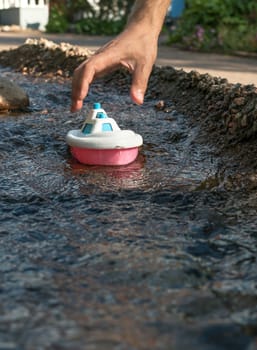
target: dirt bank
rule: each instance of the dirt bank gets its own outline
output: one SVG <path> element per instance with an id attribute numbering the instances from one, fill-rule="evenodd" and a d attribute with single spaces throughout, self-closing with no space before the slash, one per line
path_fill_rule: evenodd
<path id="1" fill-rule="evenodd" d="M 24 74 L 28 74 L 36 76 L 43 76 L 49 78 L 53 78 L 60 77 L 67 78 L 71 76 L 74 69 L 83 61 L 90 56 L 93 52 L 89 50 L 81 48 L 77 46 L 73 46 L 67 43 L 56 44 L 53 42 L 42 38 L 40 39 L 27 39 L 25 43 L 17 48 L 0 52 L 0 65 L 12 67 L 17 71 L 21 72 Z"/>

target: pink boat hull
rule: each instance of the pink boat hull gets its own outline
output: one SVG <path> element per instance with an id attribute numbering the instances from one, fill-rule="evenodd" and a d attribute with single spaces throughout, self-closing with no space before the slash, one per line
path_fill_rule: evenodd
<path id="1" fill-rule="evenodd" d="M 82 164 L 95 165 L 105 165 L 109 166 L 116 165 L 125 165 L 133 162 L 137 158 L 138 152 L 138 147 L 131 148 L 125 149 L 88 149 L 76 147 L 71 147 L 71 152 L 74 157 Z"/>

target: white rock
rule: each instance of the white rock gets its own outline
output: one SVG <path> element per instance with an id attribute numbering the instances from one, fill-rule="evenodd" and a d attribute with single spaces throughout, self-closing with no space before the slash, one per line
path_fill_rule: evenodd
<path id="1" fill-rule="evenodd" d="M 14 110 L 21 109 L 29 105 L 29 98 L 25 91 L 16 84 L 5 78 L 0 78 L 0 111 L 7 110 Z"/>

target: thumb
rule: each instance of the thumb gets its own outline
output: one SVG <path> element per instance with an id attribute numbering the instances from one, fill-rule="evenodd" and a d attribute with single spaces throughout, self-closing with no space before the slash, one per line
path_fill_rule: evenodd
<path id="1" fill-rule="evenodd" d="M 133 102 L 137 104 L 143 104 L 144 100 L 145 91 L 146 91 L 149 78 L 152 68 L 152 66 L 141 65 L 137 65 L 132 75 L 132 83 L 130 91 L 130 95 Z"/>

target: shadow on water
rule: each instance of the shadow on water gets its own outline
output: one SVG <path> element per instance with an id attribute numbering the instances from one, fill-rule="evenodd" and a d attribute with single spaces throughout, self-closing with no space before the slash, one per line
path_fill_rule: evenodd
<path id="1" fill-rule="evenodd" d="M 220 160 L 212 147 L 197 142 L 199 126 L 189 126 L 188 117 L 179 114 L 173 109 L 167 113 L 154 109 L 155 101 L 146 101 L 144 107 L 133 106 L 127 96 L 120 96 L 115 91 L 107 93 L 100 84 L 95 84 L 88 97 L 84 110 L 88 111 L 93 102 L 100 101 L 110 116 L 114 117 L 122 128 L 130 128 L 143 135 L 144 143 L 137 161 L 125 167 L 102 167 L 81 165 L 72 158 L 64 141 L 68 130 L 79 127 L 85 118 L 81 112 L 73 115 L 68 111 L 70 99 L 70 83 L 56 83 L 28 78 L 3 70 L 3 75 L 18 81 L 31 97 L 31 112 L 22 114 L 1 116 L 0 143 L 0 168 L 1 172 L 0 205 L 1 209 L 0 250 L 1 287 L 0 292 L 0 340 L 9 349 L 155 349 L 192 350 L 255 349 L 257 327 L 256 290 L 256 191 L 227 187 L 228 179 L 220 170 Z"/>

